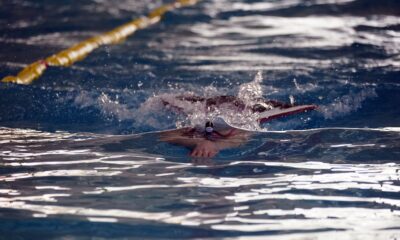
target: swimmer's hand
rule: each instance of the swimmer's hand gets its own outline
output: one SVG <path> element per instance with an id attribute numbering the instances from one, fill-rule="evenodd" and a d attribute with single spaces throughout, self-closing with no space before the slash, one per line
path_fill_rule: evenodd
<path id="1" fill-rule="evenodd" d="M 214 142 L 207 140 L 200 140 L 195 146 L 190 154 L 191 157 L 195 157 L 210 158 L 214 157 L 219 151 L 219 149 L 216 142 Z"/>
<path id="2" fill-rule="evenodd" d="M 177 145 L 185 146 L 193 150 L 188 154 L 192 157 L 205 158 L 211 158 L 217 155 L 219 151 L 226 149 L 237 147 L 246 142 L 252 133 L 236 129 L 224 131 L 223 130 L 222 134 L 227 134 L 230 132 L 231 136 L 213 141 L 204 138 L 204 136 L 197 136 L 193 134 L 193 128 L 186 128 L 184 129 L 180 129 L 163 132 L 160 135 L 160 140 L 166 142 Z"/>

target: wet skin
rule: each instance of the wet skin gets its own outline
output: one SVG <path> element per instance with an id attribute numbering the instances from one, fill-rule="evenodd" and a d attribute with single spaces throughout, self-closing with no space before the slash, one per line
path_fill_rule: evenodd
<path id="1" fill-rule="evenodd" d="M 211 158 L 217 155 L 220 150 L 237 147 L 246 142 L 250 136 L 249 132 L 233 128 L 221 131 L 220 133 L 226 135 L 230 134 L 226 137 L 217 138 L 212 140 L 207 139 L 202 133 L 197 132 L 192 128 L 182 128 L 184 129 L 171 130 L 160 134 L 160 140 L 166 142 L 176 145 L 184 146 L 192 150 L 189 156 L 197 158 Z"/>

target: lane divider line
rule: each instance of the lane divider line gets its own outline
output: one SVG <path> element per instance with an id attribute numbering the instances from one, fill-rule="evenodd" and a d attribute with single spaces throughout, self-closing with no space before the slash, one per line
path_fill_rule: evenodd
<path id="1" fill-rule="evenodd" d="M 164 14 L 175 9 L 195 4 L 199 0 L 177 0 L 170 4 L 166 4 L 151 11 L 148 15 L 122 25 L 110 31 L 88 39 L 78 43 L 69 48 L 44 59 L 39 60 L 27 66 L 15 76 L 9 76 L 5 77 L 0 81 L 5 83 L 30 84 L 42 75 L 49 66 L 67 67 L 78 61 L 82 60 L 93 51 L 101 46 L 121 43 L 129 36 L 138 30 L 143 29 L 160 21 Z"/>

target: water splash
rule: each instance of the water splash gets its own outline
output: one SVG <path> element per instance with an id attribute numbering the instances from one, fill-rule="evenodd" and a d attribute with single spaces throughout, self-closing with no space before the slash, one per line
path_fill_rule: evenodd
<path id="1" fill-rule="evenodd" d="M 251 82 L 242 84 L 239 88 L 238 97 L 248 105 L 254 103 L 254 101 L 262 97 L 263 92 L 262 91 L 261 84 L 263 80 L 262 73 L 261 71 L 258 71 L 253 81 Z"/>
<path id="2" fill-rule="evenodd" d="M 262 71 L 258 71 L 252 81 L 240 84 L 236 89 L 228 89 L 212 85 L 199 87 L 192 85 L 167 85 L 168 88 L 155 91 L 147 89 L 136 90 L 128 89 L 118 93 L 112 91 L 97 93 L 85 91 L 79 92 L 73 99 L 73 103 L 81 108 L 95 107 L 102 114 L 107 121 L 126 121 L 131 123 L 136 129 L 161 130 L 186 127 L 203 126 L 206 121 L 221 118 L 228 123 L 236 127 L 252 131 L 264 131 L 268 128 L 277 129 L 283 129 L 294 128 L 311 120 L 309 117 L 305 119 L 274 122 L 272 127 L 270 123 L 260 126 L 259 122 L 260 114 L 253 111 L 251 107 L 257 104 L 261 104 L 265 107 L 272 109 L 274 107 L 263 102 L 263 96 L 275 96 L 269 90 L 269 86 L 263 85 Z M 360 109 L 365 100 L 378 97 L 374 88 L 365 88 L 357 91 L 351 91 L 346 95 L 330 97 L 329 102 L 319 106 L 319 116 L 328 119 L 333 119 L 339 116 L 345 116 Z M 300 85 L 294 78 L 294 93 L 285 97 L 290 104 L 296 104 L 297 95 L 309 93 L 322 87 L 316 83 L 311 86 Z M 242 104 L 236 105 L 229 101 L 213 105 L 207 104 L 207 99 L 217 98 L 223 96 L 232 96 Z M 203 99 L 200 101 L 190 101 L 189 99 Z"/>
<path id="3" fill-rule="evenodd" d="M 347 95 L 340 97 L 336 98 L 332 104 L 321 106 L 320 110 L 326 119 L 332 119 L 338 116 L 343 116 L 355 111 L 361 108 L 363 103 L 366 99 L 371 98 L 377 97 L 377 93 L 376 93 L 375 89 L 369 89 L 364 89 L 357 93 L 352 92 Z"/>
<path id="4" fill-rule="evenodd" d="M 262 86 L 261 86 L 263 79 L 261 70 L 259 71 L 251 82 L 241 84 L 238 88 L 237 99 L 242 104 L 235 104 L 229 101 L 220 104 L 208 105 L 206 99 L 210 99 L 216 97 L 224 96 L 223 92 L 213 86 L 204 87 L 200 93 L 192 91 L 185 91 L 182 89 L 171 89 L 173 93 L 164 93 L 156 94 L 143 103 L 138 110 L 144 116 L 149 112 L 159 111 L 165 113 L 162 109 L 175 113 L 176 120 L 175 127 L 192 127 L 198 125 L 202 126 L 208 120 L 212 121 L 218 118 L 222 118 L 228 123 L 244 129 L 256 131 L 261 129 L 258 122 L 259 114 L 251 109 L 251 106 L 260 103 L 263 95 Z M 188 101 L 187 98 L 198 99 L 204 99 L 201 101 Z M 266 106 L 271 108 L 273 106 Z"/>

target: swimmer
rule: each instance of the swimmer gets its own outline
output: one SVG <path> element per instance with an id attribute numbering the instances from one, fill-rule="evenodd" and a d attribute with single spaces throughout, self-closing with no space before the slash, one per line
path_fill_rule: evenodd
<path id="1" fill-rule="evenodd" d="M 220 150 L 237 147 L 246 142 L 251 135 L 250 131 L 241 130 L 230 126 L 222 119 L 218 118 L 213 121 L 205 120 L 204 126 L 198 126 L 191 128 L 186 128 L 163 132 L 159 140 L 174 144 L 184 146 L 191 149 L 190 157 L 211 158 L 217 155 Z M 209 112 L 213 111 L 217 108 L 222 105 L 239 112 L 244 110 L 248 110 L 260 114 L 259 123 L 263 123 L 271 120 L 275 118 L 315 109 L 316 105 L 303 105 L 297 106 L 293 104 L 280 102 L 273 100 L 266 100 L 261 98 L 253 100 L 251 105 L 247 105 L 243 100 L 233 96 L 219 96 L 211 98 L 206 98 L 193 95 L 176 96 L 172 99 L 161 99 L 164 106 L 179 113 L 188 114 L 193 110 L 192 104 L 200 103 L 204 106 L 204 111 Z M 191 106 L 188 108 L 184 107 Z"/>
<path id="2" fill-rule="evenodd" d="M 220 130 L 219 131 L 215 130 L 213 122 L 207 121 L 203 130 L 199 127 L 191 128 L 186 128 L 174 130 L 169 131 L 161 133 L 160 140 L 173 144 L 187 147 L 191 149 L 190 157 L 211 158 L 217 155 L 220 150 L 237 147 L 244 143 L 248 140 L 250 136 L 250 132 L 230 127 L 227 126 Z"/>

